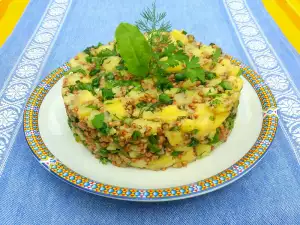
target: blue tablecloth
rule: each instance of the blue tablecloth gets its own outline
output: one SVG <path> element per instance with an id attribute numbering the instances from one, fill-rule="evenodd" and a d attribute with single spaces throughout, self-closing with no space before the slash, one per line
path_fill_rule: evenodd
<path id="1" fill-rule="evenodd" d="M 268 154 L 252 171 L 236 182 L 222 189 L 207 195 L 180 201 L 161 203 L 136 203 L 107 199 L 83 192 L 72 187 L 53 176 L 41 167 L 34 158 L 24 138 L 22 127 L 22 111 L 28 95 L 40 80 L 85 47 L 100 42 L 107 42 L 112 39 L 117 25 L 122 21 L 134 23 L 144 7 L 151 5 L 151 0 L 114 0 L 85 1 L 81 0 L 32 0 L 11 36 L 0 50 L 0 193 L 0 224 L 115 224 L 270 224 L 300 224 L 300 106 L 300 96 L 299 92 L 300 82 L 300 57 L 282 34 L 259 0 L 157 0 L 158 9 L 168 12 L 168 17 L 174 28 L 181 28 L 194 34 L 197 38 L 206 43 L 214 42 L 222 47 L 224 51 L 248 64 L 261 74 L 272 90 L 277 100 L 280 113 L 280 123 L 278 132 Z"/>

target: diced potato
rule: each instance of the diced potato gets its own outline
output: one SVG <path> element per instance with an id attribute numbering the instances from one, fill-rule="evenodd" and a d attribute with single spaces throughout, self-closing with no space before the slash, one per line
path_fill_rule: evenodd
<path id="1" fill-rule="evenodd" d="M 190 119 L 184 119 L 181 124 L 181 130 L 184 132 L 190 132 L 195 129 L 195 121 Z"/>
<path id="2" fill-rule="evenodd" d="M 118 147 L 118 145 L 116 143 L 112 142 L 110 143 L 109 143 L 108 147 L 106 149 L 110 151 L 112 150 L 116 150 Z"/>
<path id="3" fill-rule="evenodd" d="M 167 122 L 175 121 L 178 117 L 185 116 L 189 115 L 188 114 L 186 111 L 178 109 L 179 108 L 175 105 L 169 105 L 169 106 L 162 108 L 164 109 L 160 112 L 158 112 L 159 118 L 164 121 Z"/>
<path id="4" fill-rule="evenodd" d="M 168 90 L 167 91 L 166 89 L 164 93 L 169 95 L 170 96 L 174 96 L 179 90 L 179 88 L 172 88 Z"/>
<path id="5" fill-rule="evenodd" d="M 185 51 L 187 54 L 191 54 L 196 56 L 199 57 L 200 57 L 201 53 L 200 49 L 196 46 L 193 44 L 189 44 L 185 45 Z"/>
<path id="6" fill-rule="evenodd" d="M 143 93 L 138 91 L 133 90 L 131 91 L 127 94 L 127 97 L 131 99 L 136 100 L 143 96 L 144 94 Z"/>
<path id="7" fill-rule="evenodd" d="M 82 119 L 86 117 L 89 117 L 90 113 L 94 110 L 93 109 L 82 106 L 78 108 L 78 113 L 79 119 Z"/>
<path id="8" fill-rule="evenodd" d="M 232 65 L 230 61 L 231 60 L 227 58 L 223 58 L 221 62 L 221 65 L 226 66 L 224 67 L 231 68 L 232 66 Z"/>
<path id="9" fill-rule="evenodd" d="M 243 80 L 238 77 L 234 76 L 229 76 L 228 81 L 230 81 L 232 85 L 232 89 L 235 91 L 240 91 L 242 89 L 243 85 Z"/>
<path id="10" fill-rule="evenodd" d="M 86 57 L 89 55 L 83 52 L 81 52 L 77 54 L 76 59 L 75 58 L 75 57 L 70 60 L 69 62 L 72 68 L 77 67 L 79 66 L 87 71 L 87 66 L 82 64 L 85 63 L 86 63 Z"/>
<path id="11" fill-rule="evenodd" d="M 131 162 L 130 165 L 134 167 L 140 168 L 144 168 L 147 167 L 147 162 L 146 161 L 142 159 L 139 159 L 134 162 Z"/>
<path id="12" fill-rule="evenodd" d="M 183 32 L 178 30 L 175 30 L 171 31 L 171 38 L 175 41 L 179 40 L 180 41 L 184 44 L 187 44 L 188 43 L 188 39 L 186 35 L 182 33 Z"/>
<path id="13" fill-rule="evenodd" d="M 227 67 L 223 66 L 222 65 L 218 63 L 215 67 L 213 71 L 215 72 L 217 76 L 223 76 L 226 72 L 227 74 L 228 68 Z"/>
<path id="14" fill-rule="evenodd" d="M 194 129 L 198 129 L 197 136 L 200 137 L 208 135 L 212 130 L 213 128 L 213 124 L 214 124 L 212 120 L 208 117 L 206 116 L 202 116 L 204 117 L 199 117 L 195 122 L 194 120 L 195 125 Z"/>
<path id="15" fill-rule="evenodd" d="M 96 49 L 95 49 L 93 53 L 96 54 L 97 54 L 106 49 L 113 50 L 114 46 L 112 45 L 103 45 L 101 46 Z"/>
<path id="16" fill-rule="evenodd" d="M 230 72 L 229 70 L 229 75 L 232 76 L 237 76 L 240 70 L 240 67 L 238 66 L 232 66 Z"/>
<path id="17" fill-rule="evenodd" d="M 209 118 L 214 115 L 213 114 L 213 113 L 211 109 L 207 104 L 203 103 L 199 104 L 197 104 L 196 113 L 199 117 L 198 119 L 205 118 Z"/>
<path id="18" fill-rule="evenodd" d="M 172 146 L 175 146 L 180 144 L 184 142 L 183 141 L 182 133 L 178 131 L 167 131 L 166 130 L 165 135 L 167 138 L 169 142 Z"/>
<path id="19" fill-rule="evenodd" d="M 166 168 L 172 166 L 175 162 L 174 158 L 172 156 L 168 155 L 164 155 L 162 156 L 158 159 L 150 162 L 149 163 L 147 167 L 148 169 L 155 170 L 159 170 L 163 168 Z"/>
<path id="20" fill-rule="evenodd" d="M 189 78 L 188 80 L 184 81 L 183 86 L 183 88 L 187 88 L 194 87 L 196 86 L 196 82 L 192 82 Z"/>
<path id="21" fill-rule="evenodd" d="M 216 114 L 214 118 L 214 123 L 213 128 L 215 129 L 221 125 L 229 115 L 231 113 L 229 112 L 225 112 L 217 114 Z"/>
<path id="22" fill-rule="evenodd" d="M 175 148 L 175 151 L 179 151 L 184 152 L 193 151 L 193 147 L 183 146 L 179 146 Z"/>
<path id="23" fill-rule="evenodd" d="M 182 63 L 179 63 L 179 65 L 172 67 L 168 67 L 166 70 L 166 72 L 171 73 L 177 73 L 181 72 L 184 68 Z"/>
<path id="24" fill-rule="evenodd" d="M 215 49 L 210 46 L 202 45 L 199 50 L 200 50 L 200 54 L 204 56 L 209 56 L 213 55 L 213 54 L 215 51 Z"/>
<path id="25" fill-rule="evenodd" d="M 137 119 L 133 121 L 137 126 L 141 126 L 142 128 L 140 130 L 142 133 L 145 132 L 146 128 L 145 130 L 146 127 L 150 127 L 152 128 L 150 132 L 152 133 L 150 134 L 157 134 L 157 130 L 160 126 L 161 128 L 161 123 L 159 122 L 150 121 L 142 119 Z"/>
<path id="26" fill-rule="evenodd" d="M 133 158 L 138 158 L 140 155 L 140 153 L 135 151 L 130 151 L 129 154 L 130 157 Z"/>
<path id="27" fill-rule="evenodd" d="M 112 99 L 114 100 L 109 100 L 104 102 L 104 109 L 107 111 L 112 115 L 110 116 L 117 116 L 118 118 L 122 118 L 126 116 L 127 114 L 126 110 L 125 109 L 123 104 L 120 99 Z"/>
<path id="28" fill-rule="evenodd" d="M 222 79 L 220 78 L 215 78 L 217 79 L 213 79 L 209 81 L 208 82 L 207 86 L 209 87 L 213 87 L 217 85 L 222 82 Z"/>
<path id="29" fill-rule="evenodd" d="M 121 58 L 117 56 L 111 56 L 104 60 L 104 61 L 102 65 L 103 69 L 107 72 L 112 72 L 116 71 L 116 66 L 118 66 L 121 60 Z"/>
<path id="30" fill-rule="evenodd" d="M 192 97 L 187 97 L 185 93 L 181 92 L 182 93 L 175 94 L 174 99 L 175 100 L 177 105 L 186 105 L 192 103 L 193 99 Z"/>
<path id="31" fill-rule="evenodd" d="M 96 100 L 96 97 L 92 95 L 92 93 L 87 90 L 79 90 L 77 95 L 76 96 L 74 101 L 75 105 L 80 106 L 87 102 L 94 101 Z"/>
<path id="32" fill-rule="evenodd" d="M 204 88 L 202 89 L 202 93 L 206 96 L 210 96 L 214 95 L 218 93 L 216 89 L 212 87 L 208 88 Z"/>
<path id="33" fill-rule="evenodd" d="M 192 148 L 191 150 L 187 151 L 184 152 L 180 158 L 176 158 L 176 162 L 186 162 L 188 163 L 196 160 L 196 157 L 194 152 Z"/>
<path id="34" fill-rule="evenodd" d="M 63 97 L 65 105 L 66 104 L 67 105 L 71 105 L 73 100 L 74 100 L 75 97 L 74 94 L 70 94 L 68 95 Z"/>
<path id="35" fill-rule="evenodd" d="M 197 146 L 196 149 L 197 158 L 201 158 L 210 154 L 211 152 L 212 146 L 210 145 L 205 144 L 201 144 Z"/>

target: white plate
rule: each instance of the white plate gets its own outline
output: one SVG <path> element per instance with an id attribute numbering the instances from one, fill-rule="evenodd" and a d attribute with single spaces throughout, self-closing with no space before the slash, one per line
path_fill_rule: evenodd
<path id="1" fill-rule="evenodd" d="M 30 114 L 30 109 L 25 109 L 24 124 L 26 138 L 34 153 L 43 164 L 58 176 L 80 188 L 100 195 L 131 200 L 148 200 L 155 201 L 182 198 L 202 194 L 223 186 L 239 177 L 254 165 L 265 152 L 274 137 L 277 125 L 276 103 L 264 107 L 264 100 L 269 100 L 273 97 L 269 89 L 260 100 L 258 96 L 260 88 L 265 85 L 254 72 L 246 68 L 244 72 L 244 86 L 241 93 L 240 102 L 234 128 L 227 141 L 214 150 L 211 155 L 189 164 L 184 168 L 169 168 L 165 171 L 154 171 L 131 168 L 122 168 L 111 165 L 103 165 L 82 145 L 76 142 L 67 123 L 67 118 L 61 93 L 62 82 L 60 69 L 51 74 L 40 84 L 32 95 L 28 105 L 39 108 L 39 112 L 35 117 L 25 117 Z M 241 159 L 248 154 L 257 149 L 257 155 L 253 155 L 254 159 L 242 160 L 245 168 L 240 168 Z M 261 144 L 256 141 L 265 140 L 267 144 L 260 153 L 258 147 L 253 147 L 254 143 Z M 267 139 L 260 133 L 263 127 L 270 131 L 271 138 Z M 274 128 L 265 125 L 268 119 L 274 120 Z M 261 87 L 255 90 L 248 81 L 255 85 L 254 81 L 259 82 Z M 38 153 L 36 147 L 43 149 L 43 153 Z M 33 127 L 36 118 L 38 122 L 38 126 Z M 36 142 L 32 134 L 36 131 Z M 36 112 L 31 109 L 32 115 Z M 37 93 L 43 93 L 44 97 Z M 30 123 L 32 126 L 26 127 Z M 28 131 L 32 132 L 28 136 Z M 223 172 L 225 177 L 221 175 Z"/>

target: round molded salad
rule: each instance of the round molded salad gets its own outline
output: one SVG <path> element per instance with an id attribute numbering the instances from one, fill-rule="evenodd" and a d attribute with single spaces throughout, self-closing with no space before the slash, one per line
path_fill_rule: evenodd
<path id="1" fill-rule="evenodd" d="M 226 141 L 233 127 L 239 103 L 240 94 L 243 84 L 240 67 L 232 64 L 228 55 L 222 53 L 222 49 L 215 44 L 206 45 L 197 41 L 194 36 L 182 30 L 175 30 L 169 31 L 169 24 L 165 23 L 158 29 L 147 28 L 146 24 L 139 20 L 136 26 L 122 22 L 117 28 L 115 34 L 115 40 L 105 45 L 100 43 L 96 46 L 88 47 L 69 61 L 70 70 L 65 73 L 62 90 L 62 94 L 68 118 L 68 123 L 77 142 L 81 143 L 98 159 L 104 164 L 110 163 L 119 167 L 133 167 L 154 170 L 164 170 L 169 167 L 181 168 L 194 161 L 208 155 L 219 145 Z"/>

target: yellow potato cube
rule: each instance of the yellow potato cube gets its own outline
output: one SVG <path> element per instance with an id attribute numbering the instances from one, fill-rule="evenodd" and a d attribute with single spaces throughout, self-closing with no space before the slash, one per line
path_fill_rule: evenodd
<path id="1" fill-rule="evenodd" d="M 130 165 L 134 167 L 141 168 L 143 168 L 147 167 L 147 162 L 145 160 L 139 159 L 134 162 L 131 162 Z"/>
<path id="2" fill-rule="evenodd" d="M 191 150 L 187 151 L 184 152 L 180 158 L 176 158 L 176 162 L 186 162 L 188 163 L 196 160 L 196 157 L 194 152 L 192 148 Z"/>
<path id="3" fill-rule="evenodd" d="M 74 102 L 75 100 L 75 105 L 80 106 L 87 102 L 93 101 L 96 100 L 96 97 L 92 95 L 92 93 L 87 90 L 79 90 L 77 95 L 76 96 Z"/>
<path id="4" fill-rule="evenodd" d="M 107 72 L 112 72 L 116 71 L 116 66 L 120 64 L 121 58 L 117 56 L 111 56 L 104 60 L 104 61 L 102 65 L 103 69 Z"/>
<path id="5" fill-rule="evenodd" d="M 212 146 L 210 145 L 205 144 L 201 144 L 197 146 L 196 149 L 197 158 L 201 158 L 210 154 L 212 149 Z"/>
<path id="6" fill-rule="evenodd" d="M 171 37 L 174 41 L 178 41 L 176 40 L 183 42 L 181 43 L 186 44 L 188 43 L 188 39 L 186 35 L 182 33 L 183 32 L 178 30 L 174 30 L 172 31 L 171 32 Z"/>
<path id="7" fill-rule="evenodd" d="M 172 156 L 168 155 L 164 155 L 162 156 L 158 159 L 150 162 L 149 163 L 147 167 L 148 169 L 155 170 L 159 170 L 163 168 L 166 168 L 172 166 L 175 162 L 174 158 Z"/>
<path id="8" fill-rule="evenodd" d="M 167 138 L 169 142 L 172 146 L 175 146 L 180 144 L 184 142 L 183 141 L 182 133 L 178 131 L 167 131 L 166 130 L 165 135 Z"/>
<path id="9" fill-rule="evenodd" d="M 193 151 L 193 147 L 183 146 L 179 146 L 175 148 L 175 151 L 179 151 L 184 152 Z"/>
<path id="10" fill-rule="evenodd" d="M 178 109 L 179 108 L 175 105 L 170 105 L 166 107 L 165 106 L 162 111 L 157 113 L 158 114 L 160 119 L 166 122 L 169 122 L 174 121 L 179 117 L 183 116 L 187 116 L 189 114 L 186 111 Z"/>
<path id="11" fill-rule="evenodd" d="M 118 118 L 122 118 L 126 116 L 127 114 L 127 113 L 120 99 L 112 99 L 114 100 L 109 100 L 104 102 L 104 109 L 109 112 L 112 116 L 114 115 L 118 117 Z"/>
<path id="12" fill-rule="evenodd" d="M 190 119 L 186 119 L 182 121 L 181 126 L 181 130 L 184 132 L 189 132 L 195 129 L 195 121 Z"/>
<path id="13" fill-rule="evenodd" d="M 79 119 L 82 119 L 86 117 L 89 117 L 90 113 L 94 110 L 93 109 L 85 107 L 79 107 L 78 109 L 78 113 Z"/>

